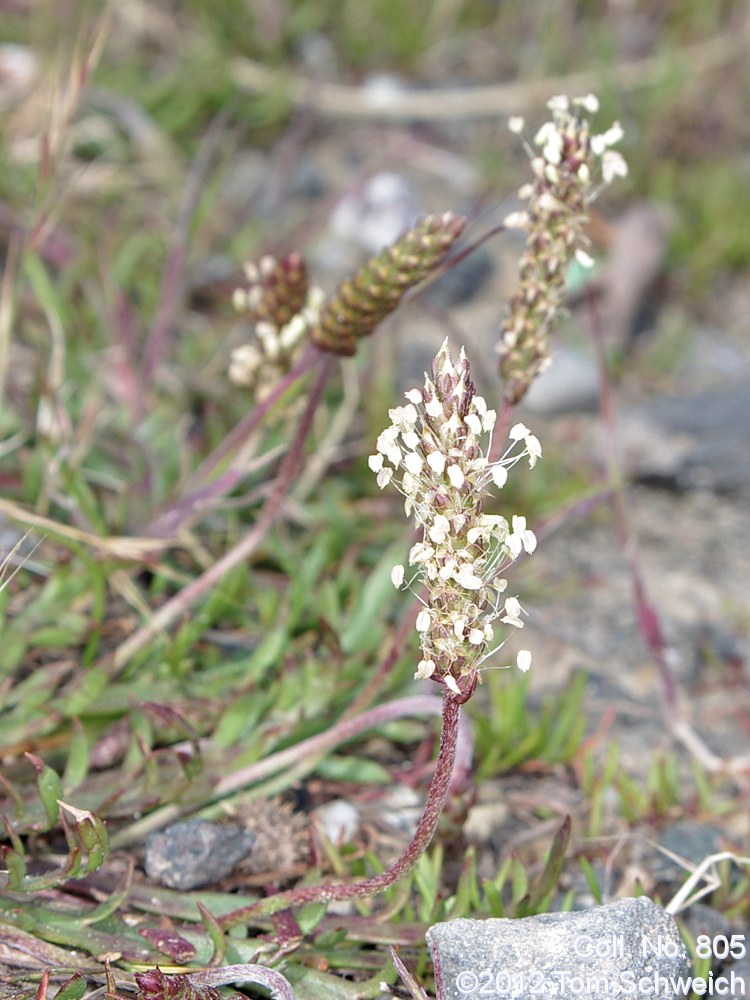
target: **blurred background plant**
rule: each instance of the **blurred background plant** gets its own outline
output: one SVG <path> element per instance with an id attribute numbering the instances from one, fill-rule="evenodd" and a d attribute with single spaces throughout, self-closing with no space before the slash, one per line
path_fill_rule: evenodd
<path id="1" fill-rule="evenodd" d="M 271 886 L 378 872 L 403 846 L 433 759 L 435 699 L 405 702 L 418 656 L 412 609 L 394 592 L 388 574 L 409 548 L 396 499 L 378 495 L 365 461 L 388 410 L 421 375 L 440 340 L 465 340 L 491 406 L 499 393 L 492 348 L 513 284 L 518 243 L 487 237 L 516 203 L 509 197 L 528 177 L 528 158 L 506 127 L 509 114 L 542 123 L 552 93 L 599 94 L 602 123 L 621 119 L 630 174 L 600 205 L 591 232 L 600 265 L 593 291 L 571 272 L 571 302 L 598 296 L 623 321 L 603 345 L 619 392 L 673 389 L 682 378 L 737 369 L 739 317 L 745 317 L 749 241 L 747 13 L 740 2 L 493 4 L 465 0 L 355 3 L 188 0 L 181 4 L 0 1 L 0 249 L 0 547 L 9 557 L 1 596 L 0 747 L 7 837 L 0 895 L 0 978 L 34 995 L 44 966 L 52 970 L 51 996 L 75 971 L 104 986 L 107 954 L 118 991 L 134 990 L 136 969 L 276 961 L 300 997 L 376 995 L 383 979 L 395 980 L 386 945 L 399 943 L 423 976 L 425 923 L 458 915 L 518 915 L 642 888 L 666 899 L 677 877 L 643 856 L 643 838 L 674 834 L 713 853 L 721 836 L 738 846 L 747 835 L 743 767 L 722 765 L 743 747 L 729 736 L 645 759 L 666 727 L 642 728 L 658 692 L 649 653 L 672 653 L 673 636 L 652 631 L 648 648 L 620 612 L 632 602 L 603 539 L 612 535 L 603 504 L 619 481 L 616 466 L 603 479 L 582 419 L 558 421 L 537 476 L 513 485 L 509 503 L 543 531 L 537 565 L 519 571 L 541 642 L 528 680 L 491 672 L 470 711 L 475 759 L 431 849 L 408 880 L 342 918 L 313 905 L 296 915 L 303 941 L 267 919 L 248 938 L 222 930 L 221 919 Z M 463 260 L 336 369 L 312 415 L 302 472 L 258 547 L 160 627 L 159 613 L 245 541 L 270 493 L 311 382 L 300 370 L 251 427 L 252 395 L 227 379 L 231 353 L 251 340 L 247 319 L 231 307 L 244 260 L 302 252 L 328 295 L 362 262 L 426 214 L 452 209 L 468 217 Z M 637 524 L 658 541 L 669 523 L 687 548 L 699 523 L 715 532 L 697 566 L 725 586 L 717 595 L 696 588 L 693 577 L 667 578 L 658 607 L 673 628 L 696 613 L 686 591 L 703 599 L 701 629 L 673 639 L 688 665 L 677 678 L 706 725 L 724 726 L 723 693 L 746 740 L 746 609 L 739 596 L 741 538 L 732 508 L 713 495 L 689 523 L 650 493 Z M 150 883 L 142 872 L 149 817 L 231 819 L 260 836 L 258 815 L 301 816 L 282 852 L 197 890 L 182 891 Z M 623 241 L 619 219 L 637 204 L 658 203 L 653 243 Z M 390 703 L 392 716 L 342 746 L 324 738 L 339 722 Z M 747 919 L 747 878 L 729 874 L 712 903 L 734 923 Z M 348 828 L 309 819 L 343 799 L 358 820 Z M 656 262 L 642 287 L 621 260 L 643 260 L 654 245 Z M 612 304 L 608 260 L 626 301 Z M 592 629 L 570 626 L 579 602 Z M 642 627 L 655 606 L 635 597 Z M 622 689 L 597 666 L 609 656 Z"/>

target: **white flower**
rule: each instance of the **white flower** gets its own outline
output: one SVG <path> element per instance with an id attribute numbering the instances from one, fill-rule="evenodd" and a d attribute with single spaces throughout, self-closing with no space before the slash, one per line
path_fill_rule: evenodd
<path id="1" fill-rule="evenodd" d="M 604 182 L 608 184 L 616 177 L 626 177 L 628 173 L 628 167 L 626 161 L 618 151 L 608 150 L 602 155 L 602 175 Z"/>
<path id="2" fill-rule="evenodd" d="M 599 109 L 600 104 L 596 95 L 590 93 L 588 94 L 573 100 L 573 104 L 581 107 L 590 114 L 595 114 Z"/>
<path id="3" fill-rule="evenodd" d="M 450 529 L 450 524 L 447 518 L 441 514 L 437 514 L 434 519 L 428 533 L 431 540 L 436 544 L 440 544 L 444 542 L 449 535 Z"/>
<path id="4" fill-rule="evenodd" d="M 429 611 L 424 607 L 419 613 L 416 619 L 416 628 L 418 632 L 423 633 L 429 631 L 431 624 L 431 617 Z"/>
<path id="5" fill-rule="evenodd" d="M 505 602 L 505 613 L 512 618 L 520 618 L 522 610 L 520 603 L 516 597 L 508 597 Z"/>
<path id="6" fill-rule="evenodd" d="M 524 229 L 529 225 L 530 219 L 529 213 L 525 211 L 519 210 L 509 213 L 503 220 L 503 225 L 509 229 Z"/>
<path id="7" fill-rule="evenodd" d="M 447 473 L 449 481 L 454 488 L 459 488 L 465 483 L 465 477 L 463 472 L 459 466 L 454 464 L 448 467 Z"/>
<path id="8" fill-rule="evenodd" d="M 424 679 L 429 679 L 436 669 L 436 665 L 434 661 L 430 659 L 431 660 L 421 659 L 416 670 L 414 677 L 415 680 Z"/>
<path id="9" fill-rule="evenodd" d="M 483 585 L 483 580 L 472 571 L 472 567 L 464 562 L 454 574 L 454 579 L 463 587 L 468 590 L 479 590 Z"/>
<path id="10" fill-rule="evenodd" d="M 429 454 L 426 459 L 428 466 L 438 475 L 442 475 L 446 466 L 446 459 L 443 453 L 439 451 L 434 451 Z"/>
<path id="11" fill-rule="evenodd" d="M 501 465 L 496 463 L 491 468 L 491 474 L 492 480 L 496 487 L 501 488 L 505 485 L 508 477 L 507 469 Z"/>
<path id="12" fill-rule="evenodd" d="M 530 669 L 532 658 L 532 653 L 528 650 L 522 649 L 517 653 L 516 664 L 518 669 L 525 673 Z"/>
<path id="13" fill-rule="evenodd" d="M 404 457 L 403 462 L 405 469 L 413 476 L 418 477 L 423 469 L 423 462 L 421 458 L 417 453 L 412 451 L 407 453 Z"/>
<path id="14" fill-rule="evenodd" d="M 461 693 L 457 683 L 453 676 L 450 674 L 446 674 L 443 679 L 445 686 L 453 693 L 459 695 Z"/>
<path id="15" fill-rule="evenodd" d="M 511 116 L 508 121 L 508 128 L 511 133 L 516 134 L 520 134 L 523 130 L 526 122 L 522 116 Z"/>
<path id="16" fill-rule="evenodd" d="M 410 586 L 418 579 L 428 590 L 415 622 L 423 654 L 414 677 L 438 679 L 452 694 L 461 694 L 461 680 L 476 671 L 494 642 L 493 620 L 518 628 L 523 626 L 521 605 L 516 597 L 502 598 L 508 583 L 500 574 L 523 551 L 531 552 L 537 541 L 522 517 L 515 515 L 511 526 L 503 516 L 483 514 L 483 498 L 491 486 L 504 486 L 510 468 L 526 456 L 532 465 L 542 453 L 538 440 L 521 422 L 511 429 L 509 448 L 499 462 L 490 464 L 491 437 L 497 417 L 484 398 L 475 394 L 464 351 L 454 363 L 445 343 L 434 362 L 435 382 L 426 377 L 424 389 L 406 392 L 406 405 L 390 409 L 391 424 L 377 438 L 376 454 L 367 458 L 381 488 L 392 478 L 404 497 L 407 515 L 413 514 L 423 536 L 409 550 L 408 564 L 416 568 Z M 401 564 L 391 570 L 391 581 L 397 589 L 405 585 L 406 570 Z M 554 130 L 548 130 L 547 141 L 555 143 Z"/>
<path id="17" fill-rule="evenodd" d="M 575 250 L 575 257 L 578 263 L 583 267 L 589 269 L 594 266 L 594 260 L 587 252 L 580 248 Z"/>

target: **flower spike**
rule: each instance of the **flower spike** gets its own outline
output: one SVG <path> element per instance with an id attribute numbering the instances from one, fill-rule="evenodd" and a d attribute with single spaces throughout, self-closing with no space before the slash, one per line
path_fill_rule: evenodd
<path id="1" fill-rule="evenodd" d="M 438 353 L 422 390 L 413 389 L 406 393 L 407 404 L 389 410 L 391 424 L 379 435 L 375 454 L 368 459 L 381 489 L 392 481 L 404 496 L 405 510 L 422 529 L 422 538 L 410 550 L 408 562 L 429 593 L 416 622 L 422 653 L 415 678 L 436 680 L 463 701 L 475 688 L 481 663 L 498 648 L 493 624 L 497 621 L 515 628 L 523 627 L 523 610 L 516 596 L 507 596 L 504 573 L 522 552 L 533 553 L 537 540 L 522 516 L 514 515 L 510 523 L 503 516 L 484 513 L 484 499 L 492 486 L 503 486 L 510 468 L 526 456 L 532 467 L 541 455 L 539 440 L 520 422 L 511 429 L 509 447 L 498 462 L 489 462 L 490 439 L 497 415 L 476 392 L 465 352 L 454 360 L 445 341 Z M 404 586 L 405 568 L 397 565 L 390 576 L 396 588 Z M 522 650 L 516 664 L 524 672 L 530 666 L 531 654 Z"/>

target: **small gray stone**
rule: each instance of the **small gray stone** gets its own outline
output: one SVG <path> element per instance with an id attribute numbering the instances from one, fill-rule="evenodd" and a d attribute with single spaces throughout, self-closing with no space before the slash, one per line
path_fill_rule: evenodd
<path id="1" fill-rule="evenodd" d="M 598 366 L 592 357 L 584 353 L 563 347 L 559 347 L 554 350 L 551 364 L 532 384 L 523 401 L 523 407 L 533 414 L 550 417 L 577 412 L 590 412 L 597 409 L 600 393 L 600 378 Z"/>
<path id="2" fill-rule="evenodd" d="M 218 824 L 203 820 L 188 820 L 151 834 L 147 839 L 145 847 L 145 867 L 147 875 L 152 879 L 167 887 L 185 891 L 217 882 L 231 873 L 237 863 L 249 854 L 255 841 L 255 836 L 236 824 Z"/>
<path id="3" fill-rule="evenodd" d="M 620 436 L 632 473 L 641 480 L 680 491 L 709 489 L 716 493 L 744 493 L 750 490 L 750 383 L 744 381 L 684 397 L 665 397 L 653 400 L 641 406 L 638 411 L 623 415 L 620 427 Z"/>
<path id="4" fill-rule="evenodd" d="M 346 800 L 340 799 L 325 804 L 316 810 L 316 817 L 328 839 L 335 845 L 339 845 L 352 842 L 359 828 L 361 820 L 359 812 L 355 806 Z"/>
<path id="5" fill-rule="evenodd" d="M 623 899 L 581 912 L 551 913 L 520 919 L 455 920 L 430 927 L 426 937 L 434 960 L 439 958 L 445 1000 L 490 997 L 519 1000 L 529 997 L 562 998 L 592 995 L 677 997 L 686 995 L 676 980 L 690 976 L 690 961 L 674 919 L 650 899 L 645 897 Z"/>

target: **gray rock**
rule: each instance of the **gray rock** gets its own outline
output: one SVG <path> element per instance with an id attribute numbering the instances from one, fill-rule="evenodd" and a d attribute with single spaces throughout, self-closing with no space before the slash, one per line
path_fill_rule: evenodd
<path id="1" fill-rule="evenodd" d="M 750 382 L 741 382 L 690 396 L 656 399 L 624 417 L 620 434 L 631 471 L 638 479 L 677 490 L 708 489 L 718 493 L 737 493 L 750 491 Z"/>
<path id="2" fill-rule="evenodd" d="M 645 897 L 623 899 L 581 912 L 551 913 L 520 919 L 455 920 L 430 927 L 426 937 L 434 961 L 438 956 L 445 1000 L 464 1000 L 469 997 L 539 998 L 562 998 L 592 995 L 655 996 L 670 998 L 686 995 L 672 979 L 691 975 L 690 961 L 674 919 L 650 899 Z"/>
<path id="3" fill-rule="evenodd" d="M 585 353 L 560 346 L 555 348 L 550 366 L 533 382 L 523 401 L 523 407 L 530 412 L 541 416 L 550 417 L 576 412 L 589 412 L 597 409 L 600 395 L 600 377 L 598 367 L 594 359 Z"/>
<path id="4" fill-rule="evenodd" d="M 145 867 L 148 877 L 167 887 L 185 891 L 214 883 L 229 875 L 237 864 L 249 854 L 255 842 L 255 835 L 234 824 L 218 824 L 203 820 L 190 820 L 174 824 L 164 830 L 153 833 L 147 839 L 145 847 Z"/>

